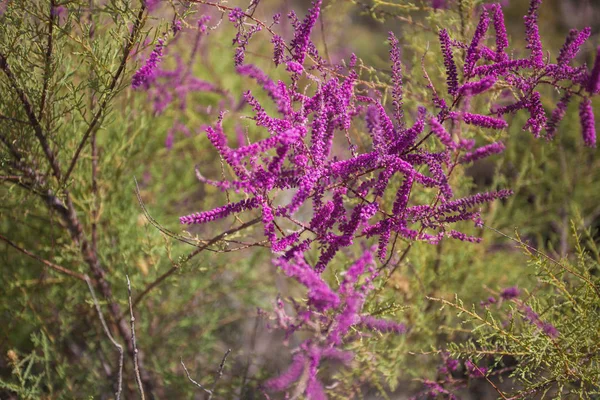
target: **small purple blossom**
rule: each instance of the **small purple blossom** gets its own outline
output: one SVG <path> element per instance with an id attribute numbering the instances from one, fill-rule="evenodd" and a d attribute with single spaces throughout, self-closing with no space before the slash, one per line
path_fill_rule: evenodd
<path id="1" fill-rule="evenodd" d="M 158 43 L 153 50 L 143 66 L 133 75 L 132 80 L 131 86 L 136 89 L 142 86 L 147 89 L 156 77 L 157 68 L 163 56 L 164 40 L 163 38 L 158 39 Z"/>
<path id="2" fill-rule="evenodd" d="M 500 294 L 500 297 L 505 300 L 510 300 L 516 298 L 520 295 L 520 290 L 516 287 L 510 287 L 503 289 Z"/>

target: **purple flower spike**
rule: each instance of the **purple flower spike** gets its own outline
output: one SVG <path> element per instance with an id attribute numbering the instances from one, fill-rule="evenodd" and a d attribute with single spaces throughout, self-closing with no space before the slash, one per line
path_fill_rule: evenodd
<path id="1" fill-rule="evenodd" d="M 461 94 L 467 96 L 471 96 L 479 94 L 484 92 L 491 88 L 495 84 L 498 79 L 494 76 L 487 76 L 479 81 L 471 82 L 466 83 L 459 88 L 458 91 Z"/>
<path id="2" fill-rule="evenodd" d="M 496 33 L 496 61 L 499 62 L 505 61 L 509 58 L 505 51 L 509 44 L 507 34 L 502 8 L 500 4 L 493 4 L 491 7 L 492 17 L 494 21 L 494 26 Z"/>
<path id="3" fill-rule="evenodd" d="M 378 319 L 368 315 L 366 315 L 361 317 L 360 324 L 365 327 L 365 328 L 383 333 L 394 332 L 392 333 L 402 334 L 407 332 L 406 325 L 397 323 L 396 322 L 382 319 Z"/>
<path id="4" fill-rule="evenodd" d="M 531 0 L 528 14 L 524 17 L 526 33 L 526 39 L 529 44 L 525 47 L 531 51 L 531 55 L 530 60 L 534 67 L 543 67 L 544 63 L 543 58 L 543 51 L 539 32 L 538 19 L 538 10 L 541 0 Z"/>
<path id="5" fill-rule="evenodd" d="M 158 39 L 158 43 L 143 66 L 133 75 L 132 80 L 131 86 L 136 89 L 142 86 L 147 89 L 156 77 L 157 68 L 162 58 L 163 54 L 164 43 L 164 39 L 160 38 L 162 39 Z"/>
<path id="6" fill-rule="evenodd" d="M 585 145 L 589 147 L 596 147 L 596 135 L 595 122 L 594 115 L 590 98 L 585 98 L 580 104 L 579 110 L 579 114 L 582 131 L 582 134 Z"/>
<path id="7" fill-rule="evenodd" d="M 294 39 L 291 41 L 290 46 L 292 49 L 294 60 L 301 64 L 303 64 L 307 53 L 309 49 L 310 37 L 312 30 L 319 16 L 322 0 L 318 0 L 312 3 L 312 6 L 305 18 L 295 31 Z"/>
<path id="8" fill-rule="evenodd" d="M 218 207 L 209 211 L 200 212 L 181 217 L 179 221 L 183 224 L 201 224 L 220 219 L 232 214 L 259 207 L 259 201 L 255 198 L 244 200 L 236 203 L 231 203 L 221 207 Z"/>
<path id="9" fill-rule="evenodd" d="M 439 33 L 439 39 L 441 44 L 444 60 L 444 64 L 446 68 L 447 81 L 448 87 L 448 93 L 453 96 L 457 94 L 458 86 L 458 77 L 456 65 L 453 58 L 452 50 L 452 46 L 450 38 L 446 29 L 442 29 Z"/>
<path id="10" fill-rule="evenodd" d="M 480 43 L 484 37 L 487 31 L 489 24 L 489 16 L 487 10 L 484 9 L 480 17 L 480 19 L 469 47 L 466 54 L 465 61 L 464 72 L 466 77 L 471 77 L 473 69 L 480 56 L 478 47 Z"/>
<path id="11" fill-rule="evenodd" d="M 461 163 L 468 163 L 476 161 L 490 156 L 494 154 L 499 154 L 505 150 L 505 145 L 501 142 L 497 142 L 481 147 L 472 152 L 467 153 L 461 158 Z"/>
<path id="12" fill-rule="evenodd" d="M 478 114 L 466 113 L 459 114 L 455 113 L 452 115 L 456 117 L 463 120 L 467 124 L 486 128 L 495 129 L 503 129 L 508 126 L 507 122 L 501 119 Z"/>
<path id="13" fill-rule="evenodd" d="M 566 113 L 567 107 L 571 99 L 571 92 L 566 92 L 562 98 L 561 98 L 556 107 L 553 111 L 549 120 L 546 126 L 547 139 L 552 139 L 556 134 L 557 129 L 559 124 L 564 117 Z"/>
<path id="14" fill-rule="evenodd" d="M 293 358 L 293 360 L 287 370 L 277 377 L 267 380 L 264 385 L 270 390 L 281 391 L 286 389 L 290 386 L 296 381 L 297 381 L 304 370 L 307 363 L 304 354 L 296 354 Z"/>
<path id="15" fill-rule="evenodd" d="M 587 91 L 591 94 L 596 94 L 600 93 L 600 45 L 597 49 L 596 59 L 591 73 L 588 79 L 587 86 Z"/>
<path id="16" fill-rule="evenodd" d="M 563 67 L 570 63 L 570 61 L 574 59 L 583 44 L 589 37 L 591 33 L 591 29 L 587 27 L 580 32 L 576 30 L 571 30 L 561 50 L 557 59 L 557 64 L 559 67 Z"/>

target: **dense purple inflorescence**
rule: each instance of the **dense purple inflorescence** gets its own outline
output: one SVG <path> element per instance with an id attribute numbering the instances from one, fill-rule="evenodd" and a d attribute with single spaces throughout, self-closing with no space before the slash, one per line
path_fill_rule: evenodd
<path id="1" fill-rule="evenodd" d="M 571 66 L 591 29 L 571 30 L 554 64 L 545 59 L 538 27 L 539 0 L 532 0 L 525 21 L 528 58 L 511 58 L 502 8 L 498 3 L 484 7 L 470 43 L 452 39 L 447 29 L 440 29 L 439 36 L 446 74 L 447 95 L 439 95 L 430 81 L 432 111 L 422 106 L 411 112 L 405 109 L 400 43 L 393 33 L 389 33 L 391 72 L 391 113 L 386 109 L 381 92 L 356 90 L 360 83 L 355 55 L 342 65 L 329 65 L 320 55 L 310 36 L 321 12 L 321 0 L 315 1 L 302 21 L 292 11 L 287 15 L 294 32 L 289 43 L 270 28 L 274 64 L 289 75 L 288 81 L 274 81 L 256 65 L 246 63 L 245 52 L 251 38 L 266 27 L 240 8 L 228 8 L 227 17 L 236 29 L 234 61 L 238 74 L 254 80 L 273 103 L 273 108 L 262 104 L 252 91 L 245 91 L 240 107 L 247 105 L 253 110 L 251 118 L 266 138 L 250 143 L 242 136 L 237 145 L 229 144 L 222 108 L 216 123 L 203 129 L 232 176 L 218 180 L 208 179 L 197 171 L 199 181 L 225 191 L 233 190 L 242 197 L 217 208 L 180 217 L 183 224 L 204 224 L 246 211 L 259 212 L 264 235 L 275 255 L 274 266 L 306 288 L 306 303 L 293 305 L 294 316 L 289 315 L 282 300 L 275 307 L 276 327 L 284 330 L 287 338 L 300 328 L 329 327 L 302 342 L 295 350 L 291 364 L 281 375 L 266 382 L 265 389 L 282 392 L 301 379 L 304 383 L 303 394 L 312 399 L 326 398 L 317 374 L 320 366 L 328 358 L 349 364 L 353 356 L 342 347 L 357 332 L 406 333 L 406 325 L 373 317 L 362 310 L 367 296 L 374 288 L 373 282 L 391 258 L 390 243 L 398 238 L 435 244 L 445 237 L 470 242 L 482 240 L 452 228 L 457 222 L 470 222 L 476 227 L 483 226 L 479 208 L 485 204 L 512 195 L 508 189 L 456 198 L 449 177 L 459 164 L 470 163 L 501 152 L 506 148 L 502 140 L 476 148 L 475 141 L 463 137 L 466 130 L 502 130 L 508 126 L 505 116 L 522 110 L 530 115 L 524 127 L 537 138 L 545 128 L 548 138 L 554 137 L 571 98 L 586 90 L 590 96 L 600 91 L 600 56 L 592 69 Z M 178 59 L 175 71 L 159 69 L 164 43 L 162 38 L 144 66 L 133 76 L 132 87 L 146 87 L 155 101 L 155 112 L 163 112 L 173 100 L 173 88 L 182 105 L 189 91 L 216 91 L 214 87 L 189 75 L 189 69 Z M 365 251 L 346 271 L 336 290 L 321 277 L 335 258 L 345 256 L 357 239 L 374 241 L 377 245 Z M 502 95 L 489 116 L 472 112 L 469 105 L 479 96 L 509 88 L 517 98 Z M 584 144 L 595 147 L 594 117 L 590 99 L 585 96 L 579 106 Z M 549 120 L 542 104 L 539 85 L 550 82 L 562 95 Z M 530 309 L 521 309 L 526 318 L 553 338 L 558 334 L 552 326 L 542 323 Z M 469 377 L 482 378 L 487 370 L 467 361 L 464 368 Z M 351 138 L 355 130 L 367 131 L 369 143 L 358 146 Z M 519 296 L 516 287 L 504 290 L 499 297 L 508 300 Z M 449 394 L 438 384 L 429 382 L 429 394 Z M 495 49 L 486 46 L 491 22 L 495 32 Z M 167 148 L 172 145 L 174 131 L 188 132 L 179 122 L 167 138 Z M 464 52 L 464 65 L 460 79 L 455 58 Z M 198 39 L 207 33 L 205 18 L 198 23 Z M 428 202 L 417 202 L 415 193 L 432 193 Z M 305 258 L 308 252 L 317 253 L 312 266 Z M 456 364 L 446 366 L 446 372 L 454 371 Z M 280 23 L 280 15 L 274 16 L 273 25 Z M 302 81 L 310 82 L 306 88 L 299 87 Z M 497 302 L 492 296 L 485 305 Z"/>

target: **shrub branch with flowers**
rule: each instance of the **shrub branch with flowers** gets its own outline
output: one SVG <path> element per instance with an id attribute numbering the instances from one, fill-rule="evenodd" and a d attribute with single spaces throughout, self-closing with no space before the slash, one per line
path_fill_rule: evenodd
<path id="1" fill-rule="evenodd" d="M 254 0 L 244 9 L 219 2 L 194 0 L 185 5 L 172 4 L 175 15 L 171 24 L 154 28 L 154 48 L 127 81 L 133 90 L 145 92 L 157 120 L 178 108 L 184 115 L 199 93 L 220 99 L 202 111 L 207 122 L 191 128 L 181 120 L 172 121 L 164 145 L 172 150 L 178 132 L 192 138 L 199 127 L 212 146 L 221 170 L 207 164 L 196 166 L 196 177 L 201 184 L 225 193 L 226 203 L 182 216 L 178 220 L 192 229 L 234 217 L 238 224 L 209 240 L 174 233 L 153 220 L 137 192 L 146 217 L 166 235 L 197 247 L 190 255 L 180 257 L 169 269 L 144 285 L 133 302 L 130 294 L 131 330 L 127 329 L 93 249 L 88 252 L 67 187 L 61 185 L 62 199 L 53 189 L 43 195 L 51 210 L 64 211 L 73 241 L 81 246 L 104 298 L 111 304 L 111 317 L 132 355 L 140 394 L 160 397 L 160 389 L 137 355 L 133 310 L 152 292 L 204 250 L 227 253 L 257 247 L 268 247 L 273 268 L 296 281 L 303 290 L 300 296 L 277 297 L 271 312 L 260 306 L 258 315 L 289 350 L 291 362 L 278 373 L 267 374 L 256 386 L 261 395 L 316 399 L 356 397 L 364 387 L 375 387 L 385 395 L 379 374 L 387 375 L 389 387 L 393 388 L 391 367 L 376 361 L 388 340 L 420 334 L 424 326 L 398 312 L 385 313 L 385 299 L 392 297 L 389 310 L 401 310 L 389 285 L 414 252 L 448 243 L 465 242 L 468 249 L 485 245 L 486 211 L 496 203 L 508 204 L 515 190 L 507 179 L 495 188 L 470 192 L 461 176 L 475 163 L 504 153 L 519 133 L 501 134 L 516 124 L 536 138 L 557 139 L 571 102 L 577 103 L 581 143 L 592 149 L 597 145 L 592 97 L 600 93 L 600 46 L 591 69 L 576 58 L 592 33 L 591 28 L 571 29 L 560 49 L 544 50 L 540 36 L 540 0 L 531 0 L 525 17 L 525 52 L 510 45 L 502 5 L 457 1 L 462 26 L 467 7 L 474 11 L 473 34 L 435 27 L 444 79 L 441 83 L 424 55 L 419 66 L 406 63 L 400 40 L 390 31 L 387 84 L 380 81 L 356 54 L 346 54 L 334 63 L 315 38 L 325 7 L 321 0 L 314 0 L 303 19 L 291 10 L 286 19 L 276 12 L 268 23 L 256 16 L 262 4 Z M 475 325 L 467 339 L 435 347 L 434 353 L 442 357 L 436 380 L 425 378 L 415 398 L 453 398 L 472 381 L 483 381 L 506 399 L 512 389 L 497 386 L 497 376 L 520 376 L 524 389 L 515 390 L 511 398 L 522 398 L 552 391 L 558 393 L 581 382 L 580 393 L 593 393 L 598 382 L 593 367 L 581 375 L 572 364 L 564 370 L 534 368 L 552 359 L 585 367 L 594 362 L 595 349 L 586 349 L 587 358 L 561 348 L 564 329 L 555 311 L 551 322 L 539 311 L 542 305 L 522 298 L 520 290 L 511 286 L 481 301 L 484 316 L 461 301 L 435 297 L 435 291 L 421 294 L 429 305 L 437 303 L 457 310 Z M 561 294 L 543 299 L 562 310 L 561 296 L 568 298 L 570 314 L 585 319 L 590 330 L 596 320 L 586 316 L 598 303 L 596 283 L 586 268 L 585 250 L 578 246 L 580 260 L 577 267 L 553 259 L 519 239 L 518 243 L 544 272 L 542 281 L 556 288 Z M 233 30 L 233 63 L 238 79 L 259 86 L 261 91 L 242 90 L 240 99 L 219 84 L 195 76 L 192 69 L 207 35 L 225 28 L 227 21 Z M 0 54 L 4 82 L 19 100 L 57 181 L 65 184 L 88 137 L 95 129 L 120 77 L 115 77 L 73 158 L 65 179 L 43 128 L 16 78 L 4 48 Z M 20 152 L 3 136 L 5 146 L 17 160 L 6 164 L 33 181 L 16 183 L 34 191 L 48 185 L 36 177 L 35 165 L 22 164 Z M 162 4 L 145 0 L 123 51 L 128 55 L 147 15 L 155 14 Z M 168 69 L 164 59 L 191 31 L 196 31 L 189 62 L 175 55 L 175 69 Z M 273 65 L 250 64 L 254 55 L 249 48 L 267 36 Z M 243 127 L 228 122 L 230 114 L 242 114 L 255 125 Z M 505 138 L 477 146 L 473 132 Z M 534 355 L 547 343 L 558 349 L 542 361 Z M 423 73 L 422 95 L 414 96 L 416 70 Z M 383 13 L 413 21 L 401 13 L 415 10 L 398 4 L 399 9 Z M 193 380 L 184 364 L 187 377 L 211 397 L 216 393 Z M 249 363 L 238 395 L 244 395 Z M 544 370 L 544 382 L 535 380 L 535 371 Z M 361 371 L 369 371 L 367 381 L 356 380 Z M 583 284 L 564 283 L 566 274 Z M 543 105 L 550 101 L 557 103 L 549 113 Z M 253 225 L 261 225 L 260 233 L 245 230 Z M 236 248 L 218 248 L 219 243 L 236 244 Z M 436 1 L 431 13 L 444 13 Z M 437 273 L 443 260 L 439 256 L 433 268 Z M 214 384 L 223 375 L 224 357 Z M 256 217 L 248 223 L 241 220 L 248 213 Z M 551 259 L 562 272 L 548 268 Z M 198 18 L 193 7 L 207 12 Z M 21 370 L 13 359 L 14 374 Z M 551 146 L 538 140 L 534 146 Z"/>

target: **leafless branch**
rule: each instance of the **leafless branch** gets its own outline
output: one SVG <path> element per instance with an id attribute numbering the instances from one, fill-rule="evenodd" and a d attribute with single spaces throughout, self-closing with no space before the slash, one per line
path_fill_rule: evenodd
<path id="1" fill-rule="evenodd" d="M 227 357 L 228 357 L 232 350 L 228 349 L 225 353 L 219 366 L 219 368 L 217 372 L 217 375 L 211 388 L 208 400 L 211 400 L 218 382 L 221 378 L 223 374 L 223 371 Z"/>
<path id="2" fill-rule="evenodd" d="M 218 369 L 217 374 L 211 388 L 212 389 L 208 389 L 198 382 L 194 380 L 191 376 L 182 359 L 180 361 L 183 368 L 189 380 L 198 387 L 203 390 L 208 394 L 208 400 L 211 400 L 214 394 L 215 389 L 218 382 L 221 378 L 223 374 L 223 371 L 225 364 L 227 358 L 231 352 L 231 349 L 228 349 L 225 353 L 222 359 Z"/>
<path id="3" fill-rule="evenodd" d="M 130 314 L 131 328 L 131 335 L 133 346 L 133 357 L 136 380 L 140 393 L 142 400 L 145 400 L 145 396 L 138 362 L 138 352 L 136 340 L 135 329 L 135 319 L 133 311 L 131 284 L 128 275 L 126 275 L 128 291 L 128 298 Z"/>
<path id="4" fill-rule="evenodd" d="M 32 253 L 27 250 L 20 247 L 10 240 L 2 235 L 0 235 L 0 239 L 17 250 L 25 254 L 30 257 L 39 261 L 50 268 L 58 272 L 71 276 L 80 280 L 87 281 L 89 278 L 85 275 L 78 273 L 44 259 Z"/>
<path id="5" fill-rule="evenodd" d="M 119 361 L 118 378 L 117 391 L 115 395 L 117 400 L 119 400 L 121 395 L 122 389 L 123 363 L 124 365 L 124 353 L 123 346 L 116 341 L 113 337 L 103 316 L 103 314 L 97 299 L 95 293 L 92 283 L 88 276 L 86 274 L 85 279 L 87 284 L 100 320 L 105 333 L 113 345 L 118 349 L 119 353 Z"/>
<path id="6" fill-rule="evenodd" d="M 53 32 L 54 22 L 56 11 L 55 6 L 55 0 L 50 0 L 49 20 L 48 35 L 45 58 L 44 75 L 43 85 L 39 111 L 38 116 L 38 120 L 42 120 L 48 94 L 48 87 L 50 79 L 51 67 L 52 62 L 53 42 Z"/>
<path id="7" fill-rule="evenodd" d="M 183 368 L 187 376 L 190 381 L 191 382 L 210 395 L 212 392 L 196 381 L 191 377 L 189 372 L 184 363 L 182 359 L 180 361 Z"/>

